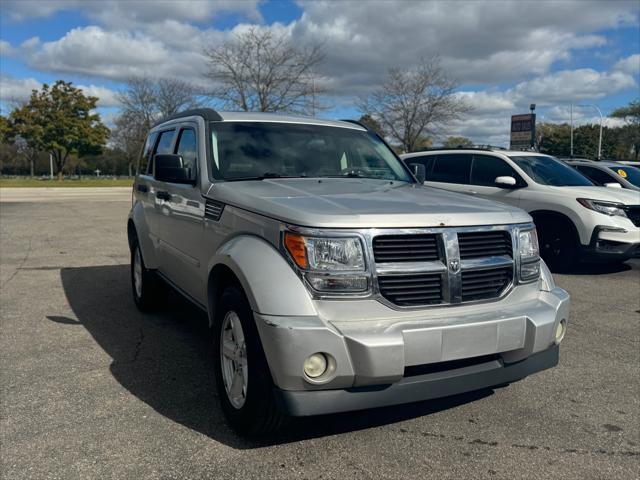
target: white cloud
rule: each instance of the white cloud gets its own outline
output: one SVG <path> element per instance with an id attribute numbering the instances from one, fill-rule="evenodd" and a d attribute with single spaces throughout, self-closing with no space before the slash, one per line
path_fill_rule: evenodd
<path id="1" fill-rule="evenodd" d="M 228 0 L 164 0 L 160 1 L 142 0 L 104 0 L 100 1 L 82 0 L 3 0 L 3 8 L 8 16 L 18 21 L 36 17 L 46 17 L 60 11 L 79 10 L 93 19 L 108 25 L 119 27 L 161 22 L 168 18 L 181 21 L 205 22 L 210 20 L 220 13 L 229 12 L 239 13 L 254 21 L 260 21 L 261 17 L 257 6 L 259 0 L 244 0 L 240 1 Z"/>
<path id="2" fill-rule="evenodd" d="M 40 82 L 33 78 L 16 78 L 9 76 L 2 75 L 0 78 L 0 102 L 7 104 L 26 101 L 30 97 L 32 90 L 41 88 L 41 82 Z"/>
<path id="3" fill-rule="evenodd" d="M 2 40 L 0 40 L 0 56 L 10 57 L 14 55 L 16 51 L 9 42 Z"/>
<path id="4" fill-rule="evenodd" d="M 633 55 L 620 59 L 614 66 L 614 70 L 620 71 L 629 75 L 637 76 L 640 75 L 640 54 L 633 54 Z"/>
<path id="5" fill-rule="evenodd" d="M 0 77 L 0 102 L 5 104 L 10 108 L 16 103 L 20 103 L 28 101 L 33 90 L 40 90 L 43 83 L 33 78 L 17 78 L 4 75 Z M 118 106 L 117 92 L 102 86 L 91 85 L 87 86 L 81 85 L 77 85 L 86 95 L 98 97 L 98 107 L 111 107 Z"/>

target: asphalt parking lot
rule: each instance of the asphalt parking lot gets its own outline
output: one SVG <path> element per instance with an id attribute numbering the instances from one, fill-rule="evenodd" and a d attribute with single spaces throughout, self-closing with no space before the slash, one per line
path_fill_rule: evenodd
<path id="1" fill-rule="evenodd" d="M 226 427 L 215 396 L 204 316 L 174 296 L 165 314 L 141 314 L 135 309 L 130 292 L 125 224 L 131 196 L 125 189 L 103 192 L 77 190 L 71 197 L 42 192 L 21 193 L 0 191 L 1 420 L 1 478 L 226 478 L 528 478 L 638 479 L 640 463 L 640 262 L 583 268 L 577 274 L 556 276 L 557 283 L 572 294 L 572 315 L 559 366 L 497 391 L 488 390 L 431 402 L 298 421 L 282 434 L 260 441 L 245 441 Z"/>

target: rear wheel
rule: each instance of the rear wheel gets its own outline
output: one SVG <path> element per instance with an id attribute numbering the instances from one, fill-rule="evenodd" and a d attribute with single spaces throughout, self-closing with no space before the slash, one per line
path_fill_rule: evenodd
<path id="1" fill-rule="evenodd" d="M 139 310 L 144 311 L 150 311 L 157 308 L 157 304 L 158 297 L 157 293 L 159 280 L 154 273 L 146 268 L 138 241 L 136 240 L 132 244 L 131 259 L 131 279 L 133 298 L 135 303 Z"/>
<path id="2" fill-rule="evenodd" d="M 555 221 L 546 221 L 537 226 L 540 248 L 540 254 L 551 270 L 555 272 L 565 272 L 571 270 L 577 264 L 579 243 L 575 233 L 571 225 L 558 219 Z"/>
<path id="3" fill-rule="evenodd" d="M 235 286 L 228 286 L 224 291 L 217 305 L 214 327 L 214 364 L 217 388 L 222 409 L 231 426 L 239 432 L 246 435 L 257 435 L 274 431 L 281 427 L 286 417 L 278 410 L 273 391 L 273 384 L 249 304 L 241 290 Z"/>

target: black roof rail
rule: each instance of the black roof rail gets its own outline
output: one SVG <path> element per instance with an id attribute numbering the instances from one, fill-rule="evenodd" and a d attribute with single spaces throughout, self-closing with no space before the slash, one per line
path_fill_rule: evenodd
<path id="1" fill-rule="evenodd" d="M 154 127 L 171 120 L 193 116 L 198 116 L 202 117 L 206 121 L 221 121 L 223 120 L 219 113 L 215 110 L 211 108 L 197 108 L 183 111 L 165 118 L 155 124 Z"/>
<path id="2" fill-rule="evenodd" d="M 507 148 L 498 146 L 486 145 L 471 145 L 469 146 L 460 145 L 453 147 L 431 147 L 418 150 L 408 153 L 417 153 L 431 151 L 454 150 L 472 150 L 487 151 L 504 150 L 508 150 Z"/>

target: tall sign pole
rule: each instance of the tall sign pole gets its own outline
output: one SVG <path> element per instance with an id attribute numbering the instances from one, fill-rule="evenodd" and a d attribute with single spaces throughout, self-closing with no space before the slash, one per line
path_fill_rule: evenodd
<path id="1" fill-rule="evenodd" d="M 570 158 L 573 158 L 573 104 L 571 101 L 570 108 Z"/>
<path id="2" fill-rule="evenodd" d="M 536 127 L 536 116 L 534 112 L 535 112 L 536 104 L 530 104 L 531 118 L 531 142 L 530 146 L 532 150 L 535 150 Z"/>

